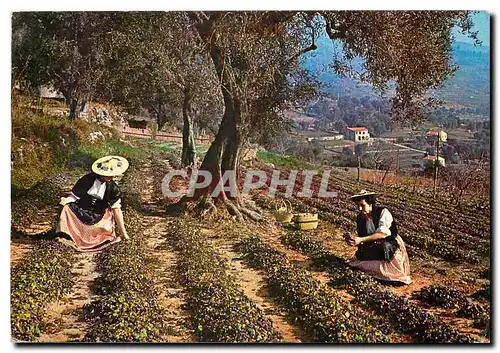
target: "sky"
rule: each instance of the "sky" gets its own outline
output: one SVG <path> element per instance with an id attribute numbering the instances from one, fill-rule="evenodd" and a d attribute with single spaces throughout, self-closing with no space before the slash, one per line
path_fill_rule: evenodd
<path id="1" fill-rule="evenodd" d="M 490 14 L 486 11 L 481 11 L 472 15 L 472 19 L 474 23 L 473 31 L 478 31 L 478 38 L 483 42 L 482 45 L 485 46 L 490 46 Z M 456 37 L 456 41 L 460 42 L 464 42 L 473 44 L 473 41 L 469 38 L 462 34 L 457 29 L 453 32 Z"/>

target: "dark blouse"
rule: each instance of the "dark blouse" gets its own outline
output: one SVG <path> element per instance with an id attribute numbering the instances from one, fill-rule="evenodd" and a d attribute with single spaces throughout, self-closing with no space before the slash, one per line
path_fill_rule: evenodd
<path id="1" fill-rule="evenodd" d="M 98 175 L 94 173 L 89 173 L 78 180 L 72 190 L 72 193 L 79 198 L 77 201 L 69 204 L 70 208 L 77 217 L 84 223 L 90 225 L 98 223 L 102 218 L 108 208 L 121 198 L 121 192 L 117 184 L 112 180 L 106 182 L 106 188 L 102 200 L 87 193 L 98 177 Z"/>
<path id="2" fill-rule="evenodd" d="M 394 219 L 389 227 L 389 229 L 391 234 L 383 239 L 365 242 L 359 245 L 355 255 L 358 260 L 381 260 L 390 261 L 399 247 L 396 238 L 398 234 L 397 227 Z M 357 218 L 357 227 L 358 235 L 362 237 L 368 236 L 367 225 L 367 220 L 365 219 L 359 214 Z M 378 229 L 382 212 L 384 208 L 375 206 L 372 211 L 371 215 L 374 226 Z"/>

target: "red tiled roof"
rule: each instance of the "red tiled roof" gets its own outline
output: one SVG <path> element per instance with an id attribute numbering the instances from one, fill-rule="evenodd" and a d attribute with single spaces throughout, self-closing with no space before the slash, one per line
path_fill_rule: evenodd
<path id="1" fill-rule="evenodd" d="M 356 132 L 363 131 L 367 131 L 369 130 L 365 127 L 349 127 L 346 129 Z"/>
<path id="2" fill-rule="evenodd" d="M 427 134 L 428 135 L 438 135 L 439 133 L 439 131 L 434 129 L 432 129 L 428 131 Z"/>

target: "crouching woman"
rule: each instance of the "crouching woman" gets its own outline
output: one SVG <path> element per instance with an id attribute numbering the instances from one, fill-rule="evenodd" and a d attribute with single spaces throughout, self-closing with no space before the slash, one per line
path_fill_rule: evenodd
<path id="1" fill-rule="evenodd" d="M 124 239 L 129 239 L 125 226 L 121 209 L 121 191 L 112 178 L 123 174 L 127 169 L 129 164 L 125 158 L 117 156 L 106 156 L 95 161 L 92 166 L 92 172 L 80 178 L 74 186 L 68 197 L 61 198 L 60 204 L 63 205 L 56 231 L 62 235 L 59 240 L 79 251 L 86 252 L 99 251 L 112 244 L 119 242 L 121 238 L 115 234 L 115 224 Z"/>
<path id="2" fill-rule="evenodd" d="M 348 245 L 357 247 L 356 258 L 347 263 L 352 267 L 361 270 L 380 280 L 392 282 L 396 284 L 411 284 L 409 261 L 404 242 L 398 234 L 396 223 L 388 209 L 376 205 L 375 193 L 364 190 L 350 198 L 357 204 L 359 213 L 356 220 L 357 224 L 357 234 L 346 233 L 344 236 Z"/>

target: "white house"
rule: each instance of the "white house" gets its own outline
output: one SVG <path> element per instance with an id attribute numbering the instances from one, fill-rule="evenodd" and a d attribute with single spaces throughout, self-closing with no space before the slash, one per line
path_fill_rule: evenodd
<path id="1" fill-rule="evenodd" d="M 329 141 L 342 140 L 344 137 L 344 135 L 340 134 L 335 134 L 337 135 L 325 136 L 313 137 L 309 137 L 308 136 L 307 141 L 310 142 L 314 140 L 323 141 Z"/>
<path id="2" fill-rule="evenodd" d="M 424 167 L 432 166 L 433 162 L 434 164 L 436 160 L 436 156 L 426 156 L 425 158 L 424 156 L 422 163 L 422 167 L 426 168 Z M 441 157 L 439 157 L 439 166 L 441 167 L 445 167 L 445 158 Z"/>
<path id="3" fill-rule="evenodd" d="M 43 98 L 49 98 L 64 99 L 64 97 L 62 93 L 54 88 L 53 86 L 41 86 L 39 87 L 40 97 Z"/>
<path id="4" fill-rule="evenodd" d="M 432 129 L 428 131 L 427 131 L 426 135 L 429 136 L 439 136 L 440 141 L 442 142 L 446 142 L 447 140 L 447 133 L 444 131 L 436 129 Z"/>
<path id="5" fill-rule="evenodd" d="M 347 138 L 354 141 L 362 141 L 369 140 L 370 136 L 367 128 L 365 127 L 348 127 L 347 130 Z"/>

